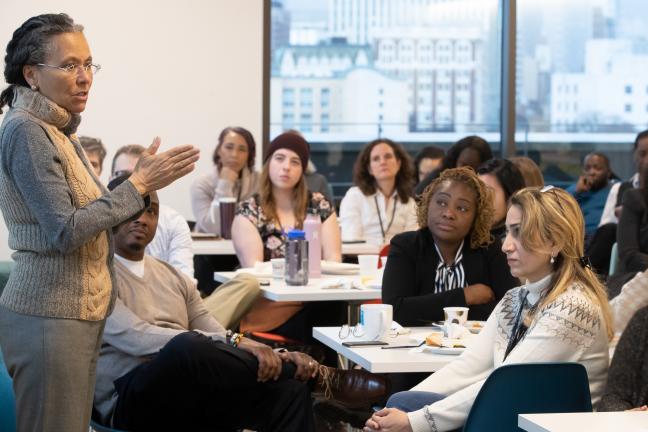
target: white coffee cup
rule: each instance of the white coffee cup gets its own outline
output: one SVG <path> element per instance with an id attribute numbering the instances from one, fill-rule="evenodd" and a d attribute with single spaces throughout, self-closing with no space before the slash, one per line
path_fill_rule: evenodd
<path id="1" fill-rule="evenodd" d="M 377 273 L 378 261 L 378 255 L 358 255 L 359 273 L 361 278 L 368 278 L 375 277 Z"/>
<path id="2" fill-rule="evenodd" d="M 463 325 L 467 322 L 469 307 L 444 307 L 443 309 L 444 311 L 445 321 L 449 321 L 458 324 Z"/>
<path id="3" fill-rule="evenodd" d="M 467 307 L 444 307 L 445 325 L 446 334 L 450 338 L 456 338 L 462 335 L 461 326 L 464 326 L 467 320 L 469 308 Z"/>
<path id="4" fill-rule="evenodd" d="M 284 278 L 285 270 L 285 258 L 273 258 L 275 259 L 271 259 L 272 273 L 273 278 L 278 279 L 282 279 Z"/>
<path id="5" fill-rule="evenodd" d="M 385 341 L 387 338 L 391 329 L 393 317 L 393 310 L 392 305 L 386 304 L 362 304 L 360 310 L 360 325 L 362 326 L 363 334 L 363 339 L 368 340 L 376 340 Z"/>

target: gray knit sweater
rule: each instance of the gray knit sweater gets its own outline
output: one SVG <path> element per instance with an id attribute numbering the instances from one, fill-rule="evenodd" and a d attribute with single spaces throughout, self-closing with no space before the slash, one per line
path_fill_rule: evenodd
<path id="1" fill-rule="evenodd" d="M 103 320 L 109 312 L 115 296 L 112 287 L 114 279 L 112 266 L 113 254 L 111 228 L 135 214 L 144 207 L 143 200 L 131 182 L 125 182 L 113 191 L 109 193 L 92 174 L 75 134 L 81 118 L 68 112 L 40 94 L 25 87 L 17 87 L 15 98 L 0 127 L 0 206 L 9 234 L 9 247 L 17 251 L 12 255 L 15 265 L 0 299 L 0 304 L 16 312 L 30 315 L 89 320 Z"/>

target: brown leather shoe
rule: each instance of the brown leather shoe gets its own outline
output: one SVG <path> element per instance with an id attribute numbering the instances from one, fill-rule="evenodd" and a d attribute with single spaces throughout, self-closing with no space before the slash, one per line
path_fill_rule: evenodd
<path id="1" fill-rule="evenodd" d="M 315 391 L 323 393 L 327 399 L 333 399 L 345 405 L 350 408 L 365 408 L 384 401 L 388 393 L 388 381 L 382 376 L 370 373 L 366 371 L 357 369 L 348 370 L 334 369 L 320 364 Z"/>

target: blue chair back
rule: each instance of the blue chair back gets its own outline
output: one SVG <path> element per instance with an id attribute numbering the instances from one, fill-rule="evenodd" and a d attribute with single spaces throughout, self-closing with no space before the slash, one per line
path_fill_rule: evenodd
<path id="1" fill-rule="evenodd" d="M 486 380 L 475 400 L 464 427 L 463 432 L 490 431 L 506 432 L 521 431 L 518 427 L 518 414 L 535 413 L 592 412 L 592 406 L 588 378 L 584 366 L 578 363 L 527 363 L 507 365 L 496 369 Z"/>
<path id="2" fill-rule="evenodd" d="M 17 428 L 16 421 L 16 410 L 14 392 L 13 394 L 12 380 L 7 371 L 1 350 L 0 351 L 0 431 L 15 432 Z"/>

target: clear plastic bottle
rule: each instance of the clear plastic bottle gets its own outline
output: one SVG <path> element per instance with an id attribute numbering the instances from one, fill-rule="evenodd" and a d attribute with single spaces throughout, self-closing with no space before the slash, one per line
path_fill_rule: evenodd
<path id="1" fill-rule="evenodd" d="M 321 276 L 321 239 L 322 231 L 321 220 L 317 209 L 310 208 L 304 222 L 304 227 L 305 237 L 308 242 L 309 273 L 309 277 L 313 278 L 317 278 Z"/>
<path id="2" fill-rule="evenodd" d="M 285 280 L 288 285 L 308 285 L 308 242 L 306 241 L 304 231 L 298 230 L 292 230 L 288 232 L 288 237 L 286 245 L 286 253 L 285 258 L 286 262 L 285 271 Z"/>

